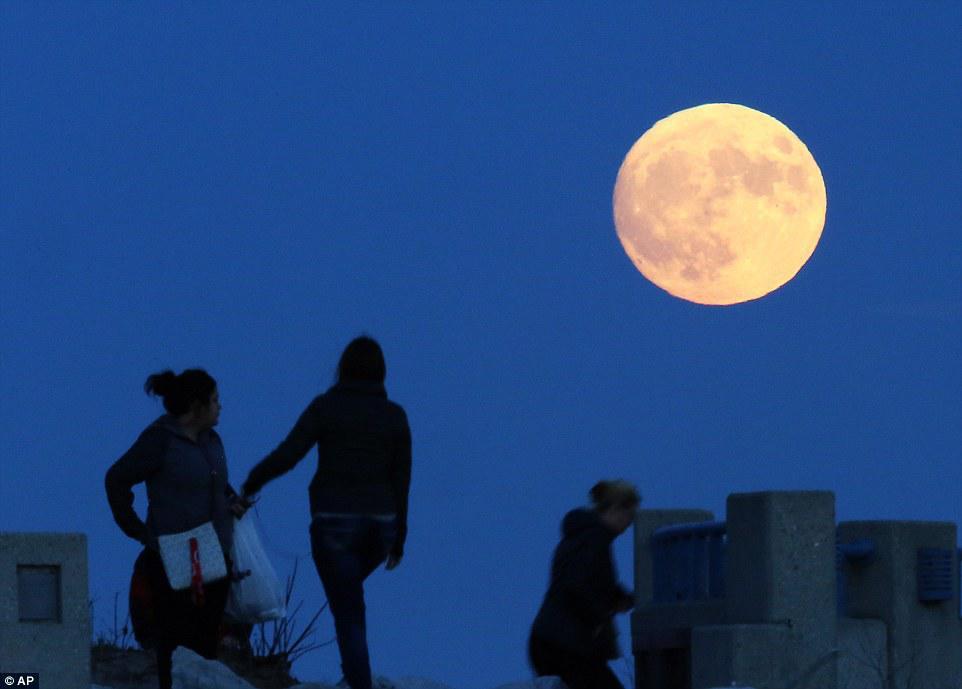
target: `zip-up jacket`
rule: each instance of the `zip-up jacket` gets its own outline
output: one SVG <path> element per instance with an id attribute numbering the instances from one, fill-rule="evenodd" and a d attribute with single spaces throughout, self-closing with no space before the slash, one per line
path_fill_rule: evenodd
<path id="1" fill-rule="evenodd" d="M 186 531 L 212 520 L 225 554 L 229 554 L 233 531 L 233 516 L 229 507 L 238 497 L 229 483 L 225 452 L 220 436 L 212 429 L 201 433 L 196 442 L 187 437 L 174 417 L 165 414 L 144 430 L 133 445 L 107 471 L 105 479 L 107 498 L 115 520 L 125 534 L 153 549 L 158 550 L 157 536 Z M 134 508 L 133 486 L 145 482 L 148 502 L 146 520 L 141 520 Z"/>

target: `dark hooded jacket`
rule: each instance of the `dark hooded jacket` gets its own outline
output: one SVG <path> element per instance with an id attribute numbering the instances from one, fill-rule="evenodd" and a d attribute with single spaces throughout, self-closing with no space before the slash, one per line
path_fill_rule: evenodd
<path id="1" fill-rule="evenodd" d="M 219 435 L 212 429 L 201 433 L 195 443 L 185 434 L 174 417 L 165 414 L 143 431 L 133 446 L 110 467 L 105 476 L 106 493 L 115 520 L 124 533 L 153 549 L 158 550 L 157 536 L 186 531 L 212 520 L 225 554 L 229 554 L 233 532 L 233 517 L 229 505 L 238 498 L 229 483 L 225 451 Z M 145 482 L 148 501 L 146 521 L 142 521 L 133 508 L 134 498 L 132 486 Z"/>
<path id="2" fill-rule="evenodd" d="M 318 466 L 309 488 L 311 515 L 326 513 L 353 514 L 392 514 L 396 515 L 397 535 L 392 551 L 396 556 L 402 553 L 407 531 L 408 496 L 411 470 L 411 439 L 407 418 L 402 407 L 388 399 L 384 386 L 376 382 L 344 381 L 337 384 L 313 400 L 278 447 L 253 468 L 243 486 L 245 495 L 254 495 L 268 482 L 290 470 L 316 445 L 318 449 Z"/>
<path id="3" fill-rule="evenodd" d="M 562 523 L 562 539 L 554 552 L 549 588 L 532 626 L 532 636 L 574 656 L 592 660 L 609 660 L 620 656 L 613 619 L 618 605 L 632 596 L 618 584 L 611 549 L 612 542 L 617 535 L 604 525 L 595 510 L 580 508 L 567 513 Z"/>

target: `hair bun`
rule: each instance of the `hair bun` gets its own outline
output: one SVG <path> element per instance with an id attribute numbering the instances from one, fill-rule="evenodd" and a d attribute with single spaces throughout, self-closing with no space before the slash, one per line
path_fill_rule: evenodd
<path id="1" fill-rule="evenodd" d="M 145 382 L 144 389 L 146 393 L 161 397 L 167 397 L 174 389 L 177 383 L 177 375 L 171 370 L 166 370 L 161 372 L 150 375 Z"/>
<path id="2" fill-rule="evenodd" d="M 177 375 L 170 369 L 150 375 L 144 385 L 144 389 L 147 394 L 157 396 L 163 399 L 164 408 L 171 414 L 180 415 L 189 411 L 194 403 L 208 405 L 216 388 L 216 382 L 204 369 L 188 369 Z"/>

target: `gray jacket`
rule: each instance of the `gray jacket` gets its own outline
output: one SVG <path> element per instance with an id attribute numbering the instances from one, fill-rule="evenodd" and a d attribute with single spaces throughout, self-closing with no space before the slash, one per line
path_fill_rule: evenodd
<path id="1" fill-rule="evenodd" d="M 105 476 L 106 493 L 115 520 L 126 535 L 156 550 L 157 536 L 186 531 L 212 520 L 225 554 L 229 553 L 232 541 L 233 517 L 229 507 L 238 497 L 228 482 L 228 472 L 224 447 L 218 434 L 212 429 L 201 434 L 195 442 L 185 435 L 174 417 L 165 414 L 143 431 L 133 446 L 110 467 Z M 134 497 L 132 486 L 145 482 L 148 501 L 146 522 L 142 521 L 133 508 Z"/>

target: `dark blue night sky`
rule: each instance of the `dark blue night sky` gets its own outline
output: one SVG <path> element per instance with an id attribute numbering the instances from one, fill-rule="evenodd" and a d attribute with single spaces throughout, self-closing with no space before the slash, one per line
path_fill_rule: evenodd
<path id="1" fill-rule="evenodd" d="M 721 517 L 729 492 L 781 488 L 836 490 L 838 518 L 962 519 L 962 200 L 958 165 L 962 157 L 962 3 L 418 3 L 3 3 L 0 7 L 0 430 L 0 529 L 86 531 L 98 628 L 105 626 L 114 591 L 124 591 L 138 547 L 113 525 L 102 487 L 104 471 L 162 409 L 140 389 L 147 374 L 164 368 L 205 367 L 218 379 L 224 408 L 220 427 L 235 483 L 282 438 L 307 402 L 330 384 L 339 350 L 361 331 L 379 337 L 388 359 L 388 393 L 407 408 L 415 440 L 410 536 L 402 568 L 373 576 L 368 587 L 371 652 L 378 675 L 425 675 L 463 689 L 483 689 L 527 676 L 524 638 L 544 590 L 560 518 L 601 477 L 636 481 L 648 507 L 706 506 Z M 825 229 L 816 252 L 794 280 L 764 299 L 720 309 L 671 298 L 636 272 L 615 235 L 610 198 L 619 165 L 633 142 L 659 118 L 708 101 L 740 103 L 778 117 L 804 141 L 821 167 L 829 197 Z M 258 515 L 282 574 L 301 556 L 300 594 L 313 606 L 324 596 L 309 562 L 307 485 L 314 456 L 265 490 Z M 332 646 L 304 659 L 294 670 L 303 679 L 337 679 L 337 652 Z M 631 585 L 630 535 L 616 547 L 622 578 Z"/>

